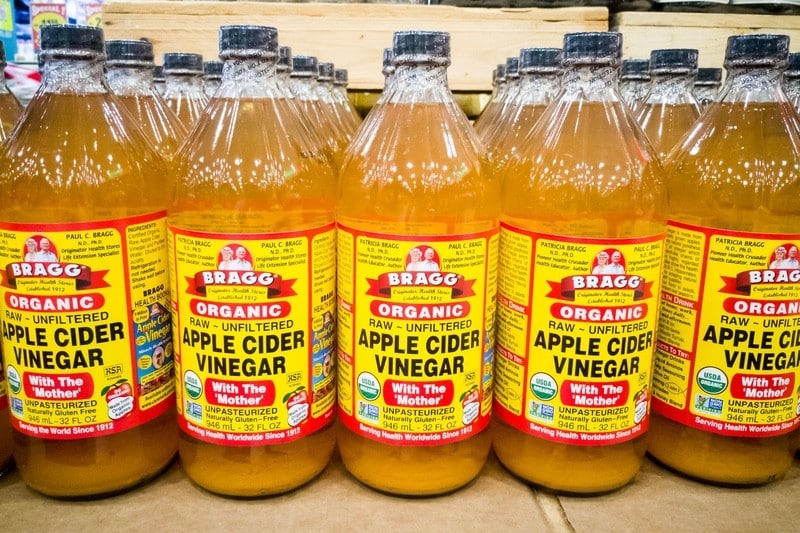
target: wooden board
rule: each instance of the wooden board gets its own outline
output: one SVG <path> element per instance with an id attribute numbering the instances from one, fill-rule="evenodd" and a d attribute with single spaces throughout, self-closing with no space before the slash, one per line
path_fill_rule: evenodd
<path id="1" fill-rule="evenodd" d="M 107 39 L 131 39 L 146 38 L 153 43 L 158 63 L 163 52 L 193 52 L 203 54 L 206 59 L 216 58 L 218 51 L 218 30 L 220 26 L 232 24 L 258 24 L 278 28 L 280 43 L 291 46 L 294 54 L 314 55 L 349 70 L 351 89 L 380 89 L 383 85 L 381 66 L 383 48 L 390 47 L 394 31 L 420 29 L 446 31 L 451 34 L 452 63 L 448 75 L 451 89 L 465 91 L 485 91 L 491 89 L 491 73 L 497 64 L 519 54 L 519 48 L 537 46 L 561 46 L 564 33 L 580 31 L 605 31 L 608 27 L 608 12 L 606 8 L 590 7 L 548 9 L 536 8 L 497 9 L 428 5 L 362 3 L 339 4 L 227 1 L 127 1 L 107 0 L 103 7 L 102 24 Z"/>
<path id="2" fill-rule="evenodd" d="M 800 49 L 800 16 L 786 15 L 711 14 L 699 13 L 667 13 L 625 12 L 616 14 L 611 17 L 611 30 L 623 32 L 623 53 L 625 57 L 649 58 L 651 50 L 661 48 L 695 48 L 699 50 L 699 65 L 705 67 L 722 67 L 725 49 L 728 37 L 732 35 L 758 33 L 784 34 L 790 36 L 790 47 L 792 51 Z"/>

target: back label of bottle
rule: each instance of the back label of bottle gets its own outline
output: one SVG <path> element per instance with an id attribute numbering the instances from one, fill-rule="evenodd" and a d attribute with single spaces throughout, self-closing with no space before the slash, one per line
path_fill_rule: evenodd
<path id="1" fill-rule="evenodd" d="M 648 425 L 648 402 L 657 308 L 664 242 L 664 235 L 622 239 L 575 238 L 546 235 L 503 224 L 501 228 L 496 373 L 495 414 L 504 422 L 524 432 L 552 441 L 586 446 L 614 444 L 629 440 L 643 434 Z"/>
<path id="2" fill-rule="evenodd" d="M 491 415 L 494 305 L 498 241 L 497 231 L 445 236 L 397 236 L 359 231 L 339 225 L 339 260 L 338 345 L 339 395 L 340 418 L 351 431 L 376 441 L 401 446 L 439 445 L 466 439 L 486 428 Z"/>
<path id="3" fill-rule="evenodd" d="M 165 213 L 95 223 L 63 224 L 0 224 L 0 257 L 3 267 L 0 289 L 3 306 L 2 320 L 3 348 L 13 426 L 25 435 L 49 439 L 71 439 L 103 436 L 136 427 L 166 412 L 174 405 L 173 354 L 169 304 Z"/>
<path id="4" fill-rule="evenodd" d="M 179 424 L 184 432 L 206 442 L 231 446 L 262 446 L 289 442 L 313 433 L 329 423 L 334 413 L 335 393 L 334 350 L 335 320 L 335 227 L 331 225 L 310 230 L 275 234 L 216 234 L 186 230 L 170 225 L 170 259 L 174 274 L 173 301 L 176 311 L 176 355 L 179 376 L 178 397 Z"/>
<path id="5" fill-rule="evenodd" d="M 673 222 L 669 224 L 665 257 L 665 268 L 653 382 L 653 407 L 658 413 L 690 427 L 723 435 L 746 437 L 768 437 L 790 432 L 800 423 L 797 376 L 800 365 L 800 266 L 798 254 L 799 234 L 761 234 L 721 230 Z"/>

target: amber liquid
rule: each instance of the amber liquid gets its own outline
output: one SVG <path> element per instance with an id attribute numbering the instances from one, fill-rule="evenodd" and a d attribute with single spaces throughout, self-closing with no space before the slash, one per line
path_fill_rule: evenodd
<path id="1" fill-rule="evenodd" d="M 17 122 L 22 113 L 22 106 L 13 94 L 9 92 L 0 92 L 0 144 L 7 139 Z M 13 451 L 11 426 L 9 416 L 8 407 L 0 409 L 0 473 L 7 471 L 13 465 Z M 3 377 L 0 381 L 0 386 L 6 387 L 5 376 L 1 369 L 0 372 Z"/>
<path id="2" fill-rule="evenodd" d="M 502 166 L 504 162 L 519 152 L 525 139 L 545 110 L 546 104 L 537 104 L 533 105 L 521 105 L 514 112 L 514 116 L 507 121 L 501 122 L 488 134 L 485 140 L 489 157 L 494 167 Z"/>
<path id="3" fill-rule="evenodd" d="M 666 200 L 662 191 L 661 165 L 639 159 L 641 138 L 635 136 L 629 122 L 623 119 L 622 103 L 585 103 L 581 105 L 557 104 L 552 111 L 564 116 L 561 131 L 547 131 L 548 144 L 535 143 L 528 148 L 541 157 L 539 165 L 530 154 L 511 159 L 506 167 L 503 197 L 504 220 L 513 225 L 532 231 L 565 236 L 604 238 L 624 238 L 655 235 L 664 232 Z M 498 420 L 495 425 L 494 449 L 499 460 L 514 474 L 530 482 L 557 491 L 572 493 L 601 493 L 620 487 L 633 479 L 644 461 L 647 434 L 616 444 L 600 446 L 581 446 L 552 442 L 511 427 Z M 540 120 L 549 122 L 550 111 Z M 583 121 L 593 126 L 584 128 Z"/>
<path id="4" fill-rule="evenodd" d="M 784 121 L 796 119 L 787 104 L 767 103 L 725 103 L 709 109 L 700 120 L 720 131 L 704 140 L 699 134 L 690 136 L 666 164 L 672 220 L 713 228 L 768 233 L 797 233 L 800 226 L 800 173 L 796 166 L 800 149 L 800 139 L 794 129 L 788 133 Z M 798 432 L 765 438 L 749 438 L 724 436 L 688 427 L 656 414 L 652 420 L 649 453 L 663 464 L 689 476 L 714 483 L 749 485 L 769 482 L 783 475 L 792 464 Z M 687 148 L 698 144 L 702 149 L 695 151 Z"/>
<path id="5" fill-rule="evenodd" d="M 3 220 L 21 223 L 74 223 L 129 217 L 153 212 L 166 205 L 163 193 L 164 164 L 154 153 L 141 133 L 122 129 L 124 121 L 117 107 L 104 95 L 69 95 L 37 92 L 25 121 L 0 156 L 0 201 Z M 70 440 L 52 440 L 30 437 L 14 431 L 14 457 L 24 482 L 35 490 L 55 497 L 78 497 L 111 493 L 130 487 L 152 477 L 165 468 L 174 456 L 177 444 L 175 414 L 169 410 L 164 414 L 136 428 L 104 437 Z"/>
<path id="6" fill-rule="evenodd" d="M 22 107 L 20 103 L 12 93 L 8 92 L 0 92 L 0 143 L 8 138 L 22 113 Z"/>
<path id="7" fill-rule="evenodd" d="M 655 150 L 660 160 L 664 161 L 670 152 L 694 126 L 699 116 L 698 108 L 690 104 L 665 105 L 661 104 L 643 104 L 638 112 L 638 119 L 648 139 Z"/>
<path id="8" fill-rule="evenodd" d="M 170 210 L 170 223 L 178 228 L 210 232 L 255 233 L 294 231 L 330 224 L 334 219 L 335 179 L 329 161 L 319 152 L 314 152 L 308 139 L 298 137 L 295 122 L 286 119 L 294 109 L 286 99 L 237 99 L 218 97 L 209 102 L 208 116 L 200 123 L 176 161 L 177 188 L 176 199 Z M 181 432 L 179 450 L 182 466 L 191 480 L 209 491 L 230 496 L 249 497 L 282 493 L 301 486 L 316 477 L 327 465 L 335 449 L 335 431 L 332 423 L 318 432 L 288 443 L 263 446 L 224 446 L 206 442 Z M 228 174 L 227 164 L 219 161 L 236 161 L 235 176 Z"/>
<path id="9" fill-rule="evenodd" d="M 7 406 L 0 410 L 0 475 L 8 471 L 13 464 L 13 449 L 12 430 L 8 408 Z"/>
<path id="10" fill-rule="evenodd" d="M 323 148 L 336 171 L 341 167 L 344 153 L 349 141 L 349 137 L 335 128 L 333 124 L 334 117 L 329 114 L 331 110 L 327 108 L 318 100 L 295 98 L 294 102 L 296 107 L 307 122 L 307 125 Z"/>
<path id="11" fill-rule="evenodd" d="M 208 99 L 202 91 L 202 89 L 198 89 L 198 94 L 190 97 L 185 94 L 172 91 L 167 91 L 164 95 L 164 101 L 171 110 L 176 114 L 188 132 L 190 131 L 201 117 L 204 109 L 208 101 Z"/>
<path id="12" fill-rule="evenodd" d="M 119 102 L 136 120 L 145 135 L 159 154 L 166 160 L 171 160 L 174 156 L 186 135 L 186 129 L 176 116 L 167 114 L 168 110 L 157 102 L 153 96 L 133 95 L 116 96 Z"/>
<path id="13" fill-rule="evenodd" d="M 408 105 L 385 103 L 371 136 L 375 144 L 391 151 L 391 157 L 380 148 L 367 156 L 351 150 L 340 175 L 339 222 L 354 229 L 401 235 L 435 234 L 440 235 L 485 231 L 496 227 L 499 208 L 498 187 L 485 176 L 484 163 L 475 155 L 469 123 L 454 120 L 451 110 L 442 105 L 430 104 Z M 392 446 L 358 435 L 341 425 L 338 435 L 339 451 L 347 470 L 363 483 L 378 490 L 402 495 L 431 495 L 455 490 L 475 478 L 484 464 L 490 449 L 491 439 L 488 429 L 459 442 L 436 446 Z M 419 135 L 414 132 L 435 132 L 443 129 L 453 140 L 452 144 L 430 141 L 439 137 Z"/>

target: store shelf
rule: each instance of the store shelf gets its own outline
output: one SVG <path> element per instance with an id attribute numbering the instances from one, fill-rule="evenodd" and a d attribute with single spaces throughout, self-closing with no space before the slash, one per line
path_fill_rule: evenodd
<path id="1" fill-rule="evenodd" d="M 237 500 L 215 496 L 191 484 L 177 464 L 150 483 L 122 495 L 94 501 L 67 502 L 45 498 L 27 489 L 15 471 L 0 480 L 0 508 L 4 531 L 110 531 L 231 532 L 248 531 L 279 532 L 347 532 L 351 531 L 410 532 L 615 532 L 707 532 L 798 531 L 797 518 L 800 513 L 800 468 L 796 464 L 784 479 L 767 486 L 747 489 L 717 488 L 684 479 L 648 461 L 634 482 L 611 494 L 595 497 L 565 497 L 531 489 L 511 476 L 492 457 L 476 481 L 461 490 L 445 496 L 415 499 L 400 498 L 377 493 L 363 486 L 350 477 L 338 459 L 316 480 L 290 494 L 265 499 Z"/>
<path id="2" fill-rule="evenodd" d="M 518 55 L 520 48 L 534 46 L 562 46 L 564 33 L 578 31 L 605 31 L 608 27 L 608 12 L 606 8 L 588 7 L 547 9 L 537 8 L 499 9 L 401 4 L 356 3 L 352 4 L 182 1 L 129 1 L 109 0 L 103 5 L 102 24 L 107 39 L 146 38 L 152 42 L 158 59 L 165 52 L 200 52 L 207 60 L 218 56 L 218 26 L 230 24 L 259 24 L 277 27 L 280 43 L 291 46 L 295 54 L 314 55 L 348 69 L 351 89 L 380 89 L 384 85 L 381 71 L 382 49 L 391 46 L 393 31 L 418 29 L 446 31 L 451 34 L 452 66 L 447 70 L 450 87 L 457 91 L 487 91 L 491 89 L 491 72 L 499 62 L 504 62 L 506 57 Z"/>
<path id="3" fill-rule="evenodd" d="M 781 34 L 790 35 L 792 49 L 800 50 L 800 16 L 788 15 L 759 15 L 741 14 L 624 12 L 613 15 L 610 20 L 610 30 L 623 32 L 623 57 L 649 57 L 650 50 L 662 48 L 695 48 L 699 50 L 699 65 L 703 67 L 722 67 L 727 39 L 730 35 L 760 33 Z"/>

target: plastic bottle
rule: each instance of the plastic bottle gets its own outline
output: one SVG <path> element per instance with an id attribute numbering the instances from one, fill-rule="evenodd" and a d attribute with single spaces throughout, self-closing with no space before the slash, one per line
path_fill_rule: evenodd
<path id="1" fill-rule="evenodd" d="M 647 94 L 650 88 L 650 72 L 649 74 L 650 62 L 648 59 L 641 59 L 636 58 L 623 60 L 620 73 L 619 82 L 620 93 L 624 101 L 631 109 L 635 110 Z"/>
<path id="2" fill-rule="evenodd" d="M 201 116 L 208 100 L 203 87 L 204 79 L 202 55 L 191 53 L 164 53 L 163 58 L 163 70 L 165 77 L 165 84 L 163 97 L 168 106 L 180 119 L 189 132 Z"/>
<path id="3" fill-rule="evenodd" d="M 487 459 L 491 439 L 488 427 L 491 406 L 494 305 L 498 232 L 499 188 L 495 180 L 488 180 L 479 142 L 464 113 L 457 106 L 447 85 L 446 70 L 450 62 L 449 33 L 408 31 L 393 34 L 394 71 L 391 91 L 365 120 L 347 152 L 340 178 L 338 205 L 338 333 L 339 413 L 342 423 L 337 442 L 344 465 L 359 481 L 380 491 L 405 495 L 433 495 L 455 490 L 476 477 Z"/>
<path id="4" fill-rule="evenodd" d="M 335 117 L 326 106 L 323 106 L 316 85 L 316 79 L 319 72 L 318 61 L 316 57 L 304 55 L 292 55 L 292 68 L 290 72 L 290 88 L 299 108 L 309 127 L 314 130 L 316 136 L 322 140 L 337 171 L 341 163 L 344 150 L 348 143 L 348 139 L 335 124 Z"/>
<path id="5" fill-rule="evenodd" d="M 521 50 L 519 61 L 520 85 L 517 96 L 508 108 L 500 117 L 491 131 L 487 132 L 485 141 L 490 159 L 494 168 L 499 169 L 507 159 L 513 156 L 547 106 L 557 94 L 560 88 L 561 70 L 561 50 L 557 48 L 525 48 Z"/>
<path id="6" fill-rule="evenodd" d="M 797 247 L 800 242 L 800 168 L 800 128 L 797 117 L 780 86 L 781 70 L 787 64 L 788 36 L 755 34 L 729 36 L 725 55 L 726 81 L 719 99 L 705 110 L 693 132 L 674 150 L 664 167 L 670 194 L 670 216 L 653 383 L 653 415 L 649 453 L 665 465 L 688 476 L 713 483 L 747 485 L 771 482 L 785 473 L 792 464 L 799 421 L 796 354 L 797 316 L 793 309 L 800 294 L 796 280 L 798 272 Z"/>
<path id="7" fill-rule="evenodd" d="M 517 155 L 506 164 L 502 206 L 498 301 L 494 447 L 497 457 L 512 473 L 529 482 L 559 492 L 590 494 L 613 490 L 633 480 L 645 456 L 650 375 L 665 226 L 665 195 L 659 161 L 616 89 L 621 47 L 621 33 L 569 33 L 564 37 L 562 90 L 536 124 Z"/>
<path id="8" fill-rule="evenodd" d="M 223 65 L 223 62 L 216 60 L 212 60 L 203 62 L 204 77 L 204 81 L 203 85 L 205 94 L 209 99 L 213 97 L 221 82 Z"/>
<path id="9" fill-rule="evenodd" d="M 6 67 L 5 52 L 1 41 L 0 44 L 0 76 L 3 76 L 0 80 L 0 143 L 6 140 L 10 134 L 22 113 L 23 109 L 19 101 L 16 97 L 8 88 L 5 79 L 3 75 Z M 2 450 L 0 447 L 0 462 L 2 462 Z M 3 413 L 0 413 L 1 418 Z"/>
<path id="10" fill-rule="evenodd" d="M 713 101 L 717 98 L 721 86 L 722 72 L 722 68 L 715 68 L 703 67 L 698 69 L 697 76 L 694 85 L 694 93 L 696 98 L 702 109 L 704 109 Z"/>
<path id="11" fill-rule="evenodd" d="M 336 68 L 335 70 L 334 87 L 334 95 L 338 104 L 344 111 L 350 115 L 350 119 L 354 126 L 354 130 L 357 129 L 361 122 L 361 118 L 350 100 L 347 92 L 347 88 L 349 81 L 348 69 Z"/>
<path id="12" fill-rule="evenodd" d="M 675 145 L 690 131 L 700 114 L 700 107 L 692 91 L 697 69 L 698 50 L 694 49 L 658 49 L 651 52 L 650 65 L 651 87 L 644 99 L 637 108 L 636 117 L 659 158 L 663 161 Z"/>
<path id="13" fill-rule="evenodd" d="M 506 82 L 506 65 L 505 63 L 497 65 L 493 72 L 492 79 L 493 90 L 487 103 L 478 118 L 474 121 L 473 126 L 479 134 L 485 126 L 484 123 L 490 123 L 493 117 L 502 103 L 505 97 L 507 87 Z"/>
<path id="14" fill-rule="evenodd" d="M 163 65 L 156 65 L 153 71 L 153 84 L 155 88 L 159 95 L 163 96 L 165 89 L 166 82 L 163 70 Z"/>
<path id="15" fill-rule="evenodd" d="M 13 451 L 11 422 L 9 417 L 6 376 L 2 366 L 3 353 L 0 348 L 0 475 L 8 471 L 13 465 Z M 22 106 L 7 86 L 4 75 L 0 81 L 0 143 L 4 142 L 9 136 L 19 118 L 22 113 Z M 0 43 L 0 75 L 3 75 L 6 64 L 5 53 L 2 41 Z"/>
<path id="16" fill-rule="evenodd" d="M 169 210 L 170 258 L 173 302 L 180 339 L 176 346 L 179 362 L 179 453 L 184 470 L 196 484 L 218 494 L 248 497 L 286 492 L 310 481 L 326 467 L 335 447 L 335 431 L 332 425 L 335 405 L 334 341 L 335 331 L 335 176 L 327 159 L 313 147 L 278 82 L 276 65 L 278 60 L 277 29 L 260 26 L 222 26 L 219 37 L 220 58 L 225 62 L 222 84 L 176 160 L 177 194 Z"/>
<path id="17" fill-rule="evenodd" d="M 358 125 L 353 121 L 351 116 L 345 109 L 341 107 L 334 93 L 334 85 L 335 67 L 333 63 L 327 62 L 319 62 L 318 67 L 317 90 L 321 105 L 328 110 L 328 116 L 332 117 L 332 126 L 337 130 L 337 136 L 344 138 L 345 144 L 349 142 Z"/>
<path id="18" fill-rule="evenodd" d="M 153 48 L 150 42 L 139 40 L 108 40 L 106 44 L 106 55 L 107 79 L 112 92 L 116 95 L 119 103 L 130 113 L 158 153 L 166 160 L 171 160 L 187 133 L 179 118 L 167 106 L 153 86 Z"/>
<path id="19" fill-rule="evenodd" d="M 291 90 L 290 76 L 292 68 L 292 51 L 290 46 L 279 45 L 279 51 L 278 62 L 276 68 L 280 87 L 286 97 L 293 100 L 294 96 Z M 298 113 L 300 112 L 299 107 L 297 107 Z"/>
<path id="20" fill-rule="evenodd" d="M 503 120 L 516 99 L 519 91 L 519 82 L 520 78 L 519 67 L 519 57 L 511 57 L 507 59 L 505 67 L 505 88 L 497 104 L 493 107 L 491 116 L 486 117 L 482 114 L 479 116 L 480 122 L 476 122 L 474 126 L 476 132 L 481 139 L 485 141 L 487 137 L 493 130 L 499 122 Z"/>
<path id="21" fill-rule="evenodd" d="M 2 368 L 2 351 L 0 348 L 0 475 L 8 471 L 13 465 L 13 453 L 11 424 L 8 411 L 7 384 L 5 374 Z M 7 139 L 22 113 L 22 106 L 7 86 L 4 76 L 0 79 L 0 145 Z M 6 64 L 5 53 L 2 42 L 0 42 L 0 77 L 4 74 Z"/>
<path id="22" fill-rule="evenodd" d="M 95 27 L 44 25 L 41 29 L 41 54 L 45 60 L 43 81 L 0 156 L 2 270 L 14 276 L 1 286 L 5 329 L 17 333 L 3 336 L 3 352 L 18 354 L 5 362 L 14 432 L 14 458 L 25 484 L 35 490 L 55 497 L 81 497 L 118 492 L 154 476 L 169 464 L 175 453 L 177 440 L 166 244 L 165 164 L 110 93 L 103 74 L 103 31 Z M 36 409 L 28 409 L 36 400 L 42 404 Z"/>
<path id="23" fill-rule="evenodd" d="M 800 110 L 800 53 L 790 53 L 787 66 L 783 73 L 783 80 L 782 78 L 783 87 L 787 97 L 791 102 L 795 110 Z"/>

